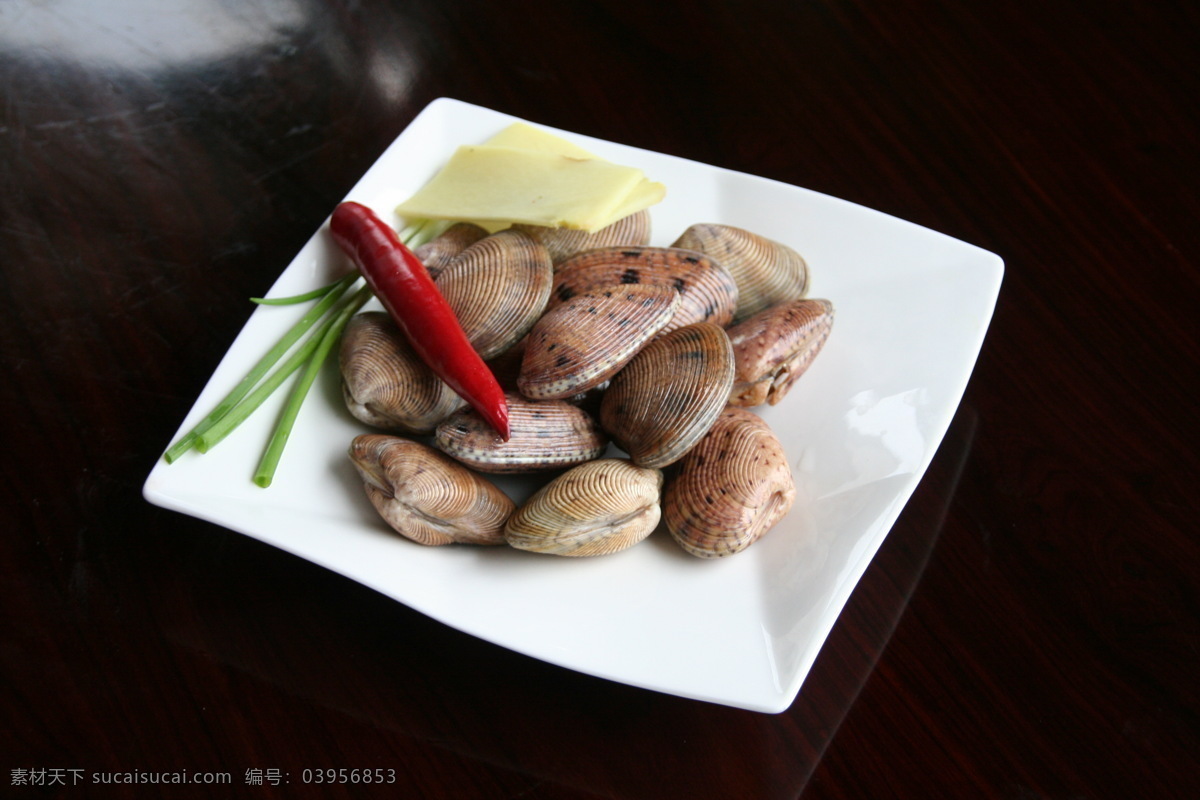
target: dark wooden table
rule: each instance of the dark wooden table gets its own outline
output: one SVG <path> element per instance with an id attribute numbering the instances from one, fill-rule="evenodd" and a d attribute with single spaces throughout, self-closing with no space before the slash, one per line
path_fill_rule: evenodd
<path id="1" fill-rule="evenodd" d="M 364 787 L 302 785 L 303 769 L 390 769 L 389 796 L 475 798 L 1187 798 L 1200 787 L 1200 631 L 1196 413 L 1200 144 L 1200 13 L 1189 3 L 953 2 L 529 3 L 266 0 L 124 4 L 13 1 L 0 5 L 0 416 L 4 449 L 0 549 L 4 619 L 0 664 L 0 795 L 26 798 L 56 791 L 18 784 L 62 781 L 61 797 L 294 797 L 360 795 Z M 1007 269 L 995 315 L 963 402 L 931 467 L 853 595 L 792 708 L 774 716 L 684 700 L 572 673 L 459 633 L 335 574 L 230 531 L 149 505 L 139 494 L 144 479 L 248 315 L 241 299 L 263 292 L 368 166 L 427 103 L 446 95 L 541 123 L 796 184 L 887 212 L 1001 254 Z M 233 787 L 121 787 L 92 785 L 94 772 L 229 772 Z"/>

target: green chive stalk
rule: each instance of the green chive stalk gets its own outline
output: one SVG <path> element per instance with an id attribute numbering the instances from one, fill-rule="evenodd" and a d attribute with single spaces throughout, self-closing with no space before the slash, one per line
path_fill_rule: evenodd
<path id="1" fill-rule="evenodd" d="M 202 435 L 233 410 L 297 341 L 322 317 L 333 307 L 350 286 L 360 277 L 357 272 L 352 272 L 322 291 L 321 301 L 306 313 L 251 369 L 231 392 L 219 402 L 215 408 L 195 426 L 168 449 L 164 456 L 167 463 L 172 463 L 193 447 Z"/>
<path id="2" fill-rule="evenodd" d="M 171 464 L 191 449 L 206 453 L 254 413 L 271 394 L 303 365 L 304 369 L 292 390 L 277 422 L 254 476 L 255 485 L 265 488 L 270 486 L 302 405 L 324 362 L 339 340 L 348 322 L 372 297 L 369 287 L 362 286 L 349 298 L 342 297 L 361 277 L 356 271 L 328 285 L 294 296 L 279 298 L 250 298 L 257 305 L 284 306 L 319 300 L 251 369 L 231 392 L 195 426 L 171 445 L 163 457 Z M 399 236 L 406 246 L 416 248 L 439 236 L 453 223 L 447 221 L 419 220 L 405 228 Z"/>
<path id="3" fill-rule="evenodd" d="M 270 486 L 299 411 L 326 358 L 339 341 L 348 322 L 373 295 L 369 287 L 364 286 L 346 303 L 339 309 L 334 317 L 313 337 L 317 342 L 307 362 L 307 366 L 293 390 L 278 422 L 254 477 L 254 482 L 263 489 Z"/>

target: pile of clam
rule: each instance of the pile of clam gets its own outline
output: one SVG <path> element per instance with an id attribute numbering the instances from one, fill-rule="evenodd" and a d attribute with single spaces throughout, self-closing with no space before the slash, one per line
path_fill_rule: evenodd
<path id="1" fill-rule="evenodd" d="M 794 501 L 795 488 L 787 457 L 777 437 L 762 419 L 745 408 L 779 402 L 820 351 L 832 326 L 833 306 L 826 300 L 808 298 L 809 274 L 805 260 L 789 247 L 742 229 L 712 224 L 693 225 L 669 247 L 649 246 L 649 213 L 643 211 L 595 234 L 519 225 L 492 234 L 462 222 L 417 251 L 478 351 L 506 389 L 512 437 L 506 442 L 418 359 L 396 326 L 383 312 L 361 312 L 347 328 L 339 350 L 345 400 L 353 416 L 379 432 L 356 436 L 349 451 L 373 505 L 392 528 L 415 542 L 497 544 L 543 553 L 584 557 L 616 552 L 643 540 L 662 523 L 683 550 L 699 557 L 721 557 L 746 549 L 785 515 Z M 533 472 L 547 475 L 547 482 L 519 507 L 488 475 Z"/>

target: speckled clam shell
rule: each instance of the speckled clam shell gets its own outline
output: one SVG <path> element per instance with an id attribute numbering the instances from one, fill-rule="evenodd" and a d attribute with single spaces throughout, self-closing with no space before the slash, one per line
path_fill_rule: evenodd
<path id="1" fill-rule="evenodd" d="M 565 399 L 597 387 L 613 376 L 656 334 L 672 319 L 682 301 L 679 293 L 671 287 L 637 284 L 615 284 L 578 295 L 548 311 L 537 322 L 527 338 L 520 372 L 517 383 L 521 394 L 533 399 Z"/>
<path id="2" fill-rule="evenodd" d="M 503 440 L 474 409 L 465 408 L 443 421 L 436 429 L 433 442 L 435 447 L 465 465 L 486 473 L 521 473 L 566 468 L 600 457 L 607 447 L 608 439 L 594 417 L 576 405 L 563 401 L 533 401 L 511 393 L 506 395 L 511 435 L 508 441 Z"/>
<path id="3" fill-rule="evenodd" d="M 829 300 L 813 298 L 796 300 L 771 307 L 728 329 L 735 360 L 735 380 L 729 402 L 746 408 L 767 403 L 774 406 L 787 394 L 801 375 L 806 371 L 823 347 L 831 331 L 834 317 L 834 306 Z"/>
<path id="4" fill-rule="evenodd" d="M 645 209 L 621 219 L 595 232 L 588 232 L 583 230 L 522 224 L 514 224 L 512 228 L 528 234 L 542 243 L 547 249 L 555 266 L 582 251 L 594 248 L 616 246 L 643 246 L 649 243 L 651 236 L 651 219 L 649 210 Z"/>
<path id="5" fill-rule="evenodd" d="M 414 434 L 430 434 L 439 422 L 464 405 L 464 401 L 418 357 L 402 332 L 386 312 L 370 311 L 355 315 L 347 324 L 339 344 L 339 362 L 344 400 L 350 413 L 361 422 L 384 431 Z"/>
<path id="6" fill-rule="evenodd" d="M 525 336 L 544 310 L 548 301 L 553 272 L 549 256 L 544 247 L 527 235 L 513 230 L 505 230 L 490 235 L 473 244 L 447 264 L 436 279 L 437 286 L 453 310 L 472 345 L 485 361 L 504 352 Z"/>
<path id="7" fill-rule="evenodd" d="M 789 511 L 795 501 L 796 489 L 786 455 L 780 442 L 767 423 L 750 411 L 730 406 L 722 412 L 704 437 L 678 464 L 663 491 L 663 517 L 670 534 L 687 553 L 704 558 L 717 558 L 741 552 L 758 540 Z"/>
<path id="8" fill-rule="evenodd" d="M 778 303 L 801 298 L 807 294 L 810 281 L 809 268 L 804 258 L 793 249 L 781 243 L 744 229 L 731 226 L 705 223 L 692 225 L 672 245 L 705 253 L 726 269 L 737 283 L 739 298 L 735 319 L 742 320 Z"/>
<path id="9" fill-rule="evenodd" d="M 624 459 L 607 458 L 588 462 L 568 470 L 540 489 L 510 517 L 505 529 L 505 538 L 513 548 L 552 555 L 583 557 L 609 554 L 624 550 L 642 541 L 654 531 L 661 517 L 660 499 L 663 476 L 660 470 L 641 468 Z"/>
<path id="10" fill-rule="evenodd" d="M 548 309 L 577 295 L 616 283 L 668 286 L 676 289 L 681 295 L 681 306 L 665 328 L 669 331 L 698 322 L 711 322 L 723 327 L 731 323 L 738 301 L 737 286 L 730 274 L 712 259 L 700 253 L 676 248 L 654 247 L 609 247 L 584 251 L 563 262 L 556 271 Z"/>
<path id="11" fill-rule="evenodd" d="M 504 545 L 504 527 L 516 504 L 495 485 L 429 446 L 405 438 L 380 434 L 363 434 L 351 441 L 349 456 L 364 483 L 366 493 L 371 503 L 390 526 L 404 537 L 423 545 L 441 545 L 455 543 Z"/>
<path id="12" fill-rule="evenodd" d="M 468 247 L 488 235 L 488 230 L 474 223 L 466 222 L 457 222 L 433 239 L 414 249 L 413 252 L 422 262 L 431 276 L 436 278 L 448 263 L 460 254 Z"/>
<path id="13" fill-rule="evenodd" d="M 712 323 L 697 323 L 658 336 L 645 346 L 612 380 L 601 401 L 600 422 L 616 444 L 626 451 L 634 463 L 644 467 L 662 468 L 681 458 L 707 431 L 726 403 L 733 380 L 733 355 L 729 339 L 722 328 Z"/>

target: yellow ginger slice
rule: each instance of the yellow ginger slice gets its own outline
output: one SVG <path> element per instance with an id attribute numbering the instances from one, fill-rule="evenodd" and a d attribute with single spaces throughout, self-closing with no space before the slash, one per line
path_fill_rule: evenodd
<path id="1" fill-rule="evenodd" d="M 519 122 L 501 131 L 485 144 L 460 146 L 444 168 L 425 186 L 395 210 L 403 217 L 476 222 L 491 230 L 516 222 L 552 227 L 565 227 L 593 232 L 662 200 L 666 187 L 648 180 L 639 169 L 617 165 L 599 158 L 557 136 Z"/>
<path id="2" fill-rule="evenodd" d="M 487 145 L 511 147 L 520 149 L 550 152 L 565 156 L 579 158 L 598 158 L 594 154 L 559 136 L 524 122 L 514 122 L 486 141 Z M 658 203 L 665 197 L 665 186 L 644 177 L 613 214 L 610 221 L 614 222 Z"/>
<path id="3" fill-rule="evenodd" d="M 522 122 L 516 122 L 506 127 L 486 141 L 484 145 L 507 147 L 525 150 L 548 152 L 575 158 L 588 159 L 597 158 L 594 154 L 569 141 L 542 129 Z"/>

